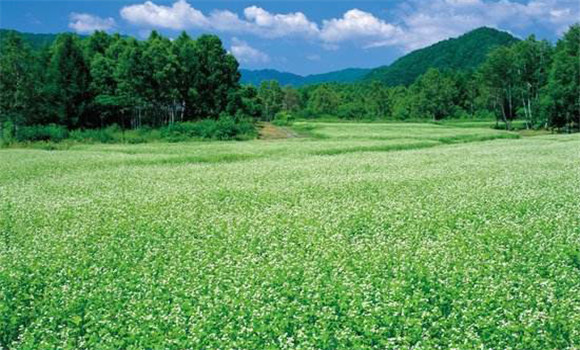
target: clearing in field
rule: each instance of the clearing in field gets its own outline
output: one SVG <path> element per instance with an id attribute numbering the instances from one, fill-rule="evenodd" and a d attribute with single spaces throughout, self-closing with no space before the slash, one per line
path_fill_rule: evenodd
<path id="1" fill-rule="evenodd" d="M 580 346 L 580 135 L 551 135 L 528 137 L 487 128 L 418 124 L 362 124 L 304 123 L 294 126 L 300 137 L 274 141 L 162 143 L 134 145 L 81 145 L 65 151 L 0 149 L 0 348 L 27 349 L 52 348 L 82 348 L 95 343 L 102 349 L 266 349 L 453 348 L 572 349 Z"/>

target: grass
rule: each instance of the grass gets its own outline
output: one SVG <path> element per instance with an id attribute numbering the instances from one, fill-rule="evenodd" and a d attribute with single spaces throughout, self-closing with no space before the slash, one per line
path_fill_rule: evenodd
<path id="1" fill-rule="evenodd" d="M 580 135 L 544 135 L 527 138 L 497 130 L 436 125 L 298 123 L 317 137 L 273 141 L 74 145 L 68 150 L 3 149 L 0 157 L 0 348 L 19 349 L 198 349 L 217 348 L 256 349 L 451 348 L 572 349 L 580 347 L 580 171 Z"/>

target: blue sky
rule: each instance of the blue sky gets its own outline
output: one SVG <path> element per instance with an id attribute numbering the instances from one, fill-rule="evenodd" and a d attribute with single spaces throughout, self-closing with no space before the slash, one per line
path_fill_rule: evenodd
<path id="1" fill-rule="evenodd" d="M 390 63 L 405 53 L 482 26 L 494 27 L 522 37 L 534 34 L 541 39 L 556 40 L 566 28 L 580 18 L 580 0 L 392 0 L 360 1 L 337 0 L 301 1 L 288 0 L 266 1 L 225 0 L 217 1 L 181 0 L 164 1 L 158 0 L 149 1 L 139 0 L 128 1 L 106 0 L 51 1 L 45 0 L 0 0 L 0 27 L 35 33 L 53 33 L 67 31 L 88 34 L 95 30 L 103 30 L 146 38 L 150 31 L 155 29 L 170 37 L 176 37 L 183 29 L 194 36 L 203 33 L 215 33 L 221 37 L 227 49 L 237 57 L 242 67 L 251 69 L 270 68 L 302 74 L 321 73 L 349 67 L 374 67 Z"/>

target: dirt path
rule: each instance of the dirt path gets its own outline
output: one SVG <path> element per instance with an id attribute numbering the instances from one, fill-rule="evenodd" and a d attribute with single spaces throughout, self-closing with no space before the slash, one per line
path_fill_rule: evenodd
<path id="1" fill-rule="evenodd" d="M 265 140 L 271 140 L 293 138 L 298 137 L 298 134 L 286 127 L 279 127 L 272 124 L 268 122 L 263 122 L 258 124 L 259 130 L 259 138 Z"/>

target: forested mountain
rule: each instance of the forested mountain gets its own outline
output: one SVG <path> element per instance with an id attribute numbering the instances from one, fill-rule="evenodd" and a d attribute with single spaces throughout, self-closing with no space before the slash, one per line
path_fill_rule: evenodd
<path id="1" fill-rule="evenodd" d="M 57 39 L 57 34 L 46 34 L 24 33 L 13 30 L 4 29 L 0 29 L 0 45 L 3 43 L 4 39 L 8 37 L 9 34 L 17 34 L 25 40 L 32 48 L 37 49 L 47 46 L 49 46 Z"/>
<path id="2" fill-rule="evenodd" d="M 256 86 L 260 85 L 262 81 L 277 80 L 279 84 L 284 86 L 287 85 L 295 86 L 304 85 L 300 83 L 303 81 L 304 77 L 293 73 L 283 72 L 271 69 L 256 70 L 252 70 L 240 69 L 241 77 L 241 83 L 248 84 Z"/>
<path id="3" fill-rule="evenodd" d="M 242 77 L 241 82 L 245 84 L 250 84 L 258 87 L 262 81 L 277 80 L 280 85 L 290 85 L 296 87 L 324 83 L 329 83 L 333 82 L 338 83 L 349 83 L 359 81 L 370 72 L 371 69 L 353 68 L 321 74 L 316 74 L 305 76 L 270 69 L 258 70 L 241 70 Z"/>
<path id="4" fill-rule="evenodd" d="M 519 40 L 506 32 L 486 27 L 482 27 L 467 33 L 459 37 L 442 41 L 428 47 L 414 51 L 398 59 L 392 65 L 376 68 L 363 78 L 369 81 L 375 80 L 383 82 L 391 86 L 404 85 L 410 85 L 420 76 L 425 73 L 431 68 L 455 70 L 475 69 L 484 62 L 487 56 L 493 49 L 503 46 L 508 46 Z"/>

